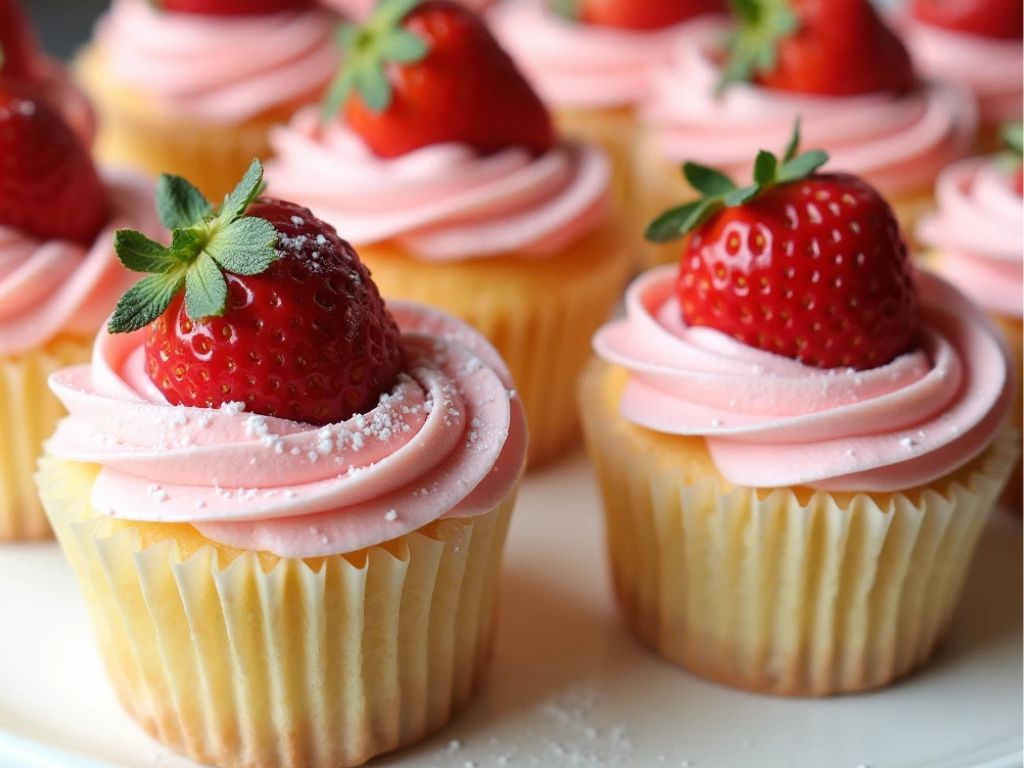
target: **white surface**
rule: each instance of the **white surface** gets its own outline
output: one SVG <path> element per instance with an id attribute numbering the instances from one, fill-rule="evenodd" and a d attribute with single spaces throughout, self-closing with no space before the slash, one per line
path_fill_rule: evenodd
<path id="1" fill-rule="evenodd" d="M 480 699 L 452 726 L 422 746 L 374 761 L 373 767 L 456 768 L 614 766 L 716 768 L 755 766 L 762 768 L 1003 768 L 1021 765 L 1022 733 L 1021 592 L 1021 528 L 1019 519 L 1000 513 L 985 533 L 954 631 L 938 658 L 924 672 L 885 692 L 824 700 L 780 700 L 734 691 L 703 682 L 657 659 L 634 644 L 616 616 L 605 567 L 600 515 L 590 473 L 580 456 L 529 479 L 512 527 L 504 579 L 500 630 L 492 675 Z M 0 768 L 82 767 L 87 768 L 188 768 L 193 765 L 155 746 L 117 707 L 95 655 L 78 592 L 56 545 L 0 546 Z"/>

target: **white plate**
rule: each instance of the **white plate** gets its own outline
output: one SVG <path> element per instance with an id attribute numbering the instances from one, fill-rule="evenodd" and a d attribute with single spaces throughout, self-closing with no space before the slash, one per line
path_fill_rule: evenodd
<path id="1" fill-rule="evenodd" d="M 1019 518 L 998 514 L 983 537 L 956 625 L 940 656 L 923 673 L 881 693 L 822 700 L 781 700 L 724 689 L 694 678 L 636 647 L 616 617 L 604 562 L 600 515 L 590 472 L 580 456 L 563 465 L 529 478 L 512 529 L 505 571 L 500 633 L 490 682 L 469 712 L 436 738 L 419 747 L 376 761 L 373 766 L 488 768 L 495 766 L 732 768 L 739 765 L 766 768 L 1008 768 L 1022 763 L 1021 534 Z M 156 746 L 118 709 L 95 655 L 77 588 L 55 545 L 0 546 L 0 768 L 111 768 L 188 768 L 193 765 Z"/>

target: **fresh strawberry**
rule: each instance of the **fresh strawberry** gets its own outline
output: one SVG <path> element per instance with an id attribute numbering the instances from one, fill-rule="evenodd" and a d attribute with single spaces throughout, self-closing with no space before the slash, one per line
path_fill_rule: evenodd
<path id="1" fill-rule="evenodd" d="M 781 163 L 773 154 L 761 151 L 756 161 L 754 185 L 739 189 L 720 172 L 690 162 L 683 167 L 688 182 L 706 195 L 703 199 L 665 213 L 648 228 L 648 238 L 660 243 L 687 235 L 676 289 L 686 324 L 714 328 L 750 346 L 786 356 L 816 367 L 870 369 L 887 363 L 914 346 L 918 323 L 918 302 L 906 245 L 892 210 L 878 192 L 854 175 L 815 173 L 829 158 L 819 150 L 797 156 L 798 129 Z"/>
<path id="2" fill-rule="evenodd" d="M 727 0 L 645 0 L 641 2 L 634 0 L 550 0 L 552 8 L 558 13 L 571 20 L 591 25 L 633 30 L 652 30 L 663 29 L 701 15 L 726 12 Z"/>
<path id="3" fill-rule="evenodd" d="M 60 114 L 29 85 L 0 77 L 0 225 L 12 227 L 40 238 L 91 242 L 108 219 L 107 195 L 86 147 Z"/>
<path id="4" fill-rule="evenodd" d="M 36 68 L 40 53 L 34 30 L 16 0 L 0 0 L 0 75 L 6 78 L 11 78 L 27 82 L 35 81 L 37 75 Z"/>
<path id="5" fill-rule="evenodd" d="M 1019 0 L 912 0 L 910 9 L 912 17 L 924 23 L 962 33 L 995 39 L 1020 40 L 1024 34 L 1024 4 Z"/>
<path id="6" fill-rule="evenodd" d="M 383 0 L 372 18 L 362 27 L 345 27 L 345 62 L 333 85 L 325 105 L 325 119 L 332 119 L 343 106 L 347 122 L 376 154 L 388 159 L 432 144 L 456 142 L 470 145 L 484 154 L 517 145 L 541 154 L 555 143 L 554 127 L 545 106 L 476 14 L 457 3 L 444 0 Z"/>
<path id="7" fill-rule="evenodd" d="M 152 5 L 161 11 L 212 16 L 241 16 L 264 15 L 311 8 L 315 5 L 315 0 L 148 0 Z"/>
<path id="8" fill-rule="evenodd" d="M 846 96 L 912 88 L 915 82 L 915 74 L 909 53 L 897 35 L 883 21 L 869 0 L 731 0 L 740 25 L 731 42 L 723 85 L 736 81 L 753 81 L 775 90 L 829 96 Z"/>
<path id="9" fill-rule="evenodd" d="M 163 222 L 174 234 L 169 249 L 130 229 L 117 232 L 115 245 L 119 258 L 129 270 L 151 273 L 121 298 L 109 325 L 110 332 L 130 332 L 146 326 L 145 359 L 147 374 L 171 403 L 207 408 L 240 401 L 251 412 L 319 425 L 338 422 L 371 409 L 394 384 L 404 362 L 399 332 L 368 272 L 348 243 L 305 208 L 279 200 L 256 199 L 262 186 L 262 166 L 255 160 L 246 176 L 217 212 L 191 184 L 178 177 L 162 176 L 157 187 L 157 208 Z"/>

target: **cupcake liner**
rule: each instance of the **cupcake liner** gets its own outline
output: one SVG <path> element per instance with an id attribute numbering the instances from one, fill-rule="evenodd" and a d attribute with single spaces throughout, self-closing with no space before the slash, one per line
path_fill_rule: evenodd
<path id="1" fill-rule="evenodd" d="M 393 541 L 351 554 L 304 560 L 227 549 L 210 543 L 188 525 L 142 525 L 99 516 L 88 502 L 97 467 L 44 456 L 37 478 L 45 507 L 87 600 L 104 663 L 123 707 L 157 740 L 201 763 L 234 768 L 345 768 L 420 740 L 440 728 L 467 703 L 480 682 L 491 651 L 500 559 L 515 493 L 490 513 L 474 518 L 442 520 Z"/>
<path id="2" fill-rule="evenodd" d="M 526 412 L 530 437 L 528 460 L 532 466 L 562 454 L 579 435 L 574 391 L 577 378 L 589 357 L 590 337 L 607 318 L 618 297 L 629 269 L 629 256 L 620 247 L 621 238 L 615 225 L 610 223 L 557 256 L 546 258 L 519 256 L 473 259 L 450 263 L 420 262 L 394 244 L 360 247 L 361 257 L 385 297 L 410 300 L 438 307 L 470 323 L 492 342 L 507 363 Z"/>
<path id="3" fill-rule="evenodd" d="M 1007 340 L 1015 363 L 1017 393 L 1012 415 L 1013 422 L 1019 430 L 1024 428 L 1024 378 L 1024 322 L 1018 317 L 996 316 L 994 318 Z M 1015 471 L 1006 487 L 1003 497 L 1004 503 L 1019 515 L 1022 509 L 1022 498 L 1024 498 L 1024 466 L 1018 460 Z"/>
<path id="4" fill-rule="evenodd" d="M 626 423 L 616 409 L 626 373 L 595 362 L 584 376 L 581 386 L 586 441 L 603 491 L 607 522 L 607 541 L 616 591 L 629 626 L 641 641 L 672 662 L 708 678 L 737 687 L 774 694 L 819 696 L 882 687 L 926 662 L 949 625 L 980 531 L 1016 461 L 1018 436 L 1008 427 L 984 454 L 964 468 L 928 486 L 893 494 L 834 494 L 802 488 L 765 490 L 729 486 L 713 467 L 702 438 L 680 438 L 650 432 Z"/>
<path id="5" fill-rule="evenodd" d="M 85 362 L 90 358 L 91 344 L 90 340 L 60 337 L 33 352 L 0 358 L 0 410 L 6 427 L 0 440 L 0 541 L 12 541 L 50 538 L 52 534 L 33 482 L 33 473 L 44 442 L 53 432 L 59 419 L 65 414 L 64 408 L 47 387 L 47 378 L 55 371 L 66 366 Z"/>
<path id="6" fill-rule="evenodd" d="M 633 108 L 616 108 L 591 110 L 581 109 L 561 109 L 556 111 L 554 117 L 560 134 L 601 147 L 607 154 L 612 164 L 612 199 L 623 214 L 629 209 L 635 189 L 633 176 L 632 147 L 636 132 L 637 122 Z"/>

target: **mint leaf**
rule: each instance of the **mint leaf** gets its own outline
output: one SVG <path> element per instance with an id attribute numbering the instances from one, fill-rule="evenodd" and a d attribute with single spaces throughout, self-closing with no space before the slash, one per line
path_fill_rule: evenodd
<path id="1" fill-rule="evenodd" d="M 753 174 L 756 185 L 769 185 L 775 181 L 778 163 L 775 155 L 762 149 L 756 157 Z"/>
<path id="2" fill-rule="evenodd" d="M 689 184 L 704 195 L 711 196 L 725 195 L 736 189 L 735 183 L 727 176 L 718 170 L 692 162 L 686 162 L 683 167 L 683 174 Z"/>
<path id="3" fill-rule="evenodd" d="M 200 254 L 194 263 L 187 271 L 185 281 L 185 299 L 186 311 L 190 319 L 197 321 L 208 317 L 223 315 L 226 306 L 227 292 L 227 283 L 221 271 L 212 258 L 205 252 Z"/>
<path id="4" fill-rule="evenodd" d="M 261 192 L 264 186 L 263 181 L 263 174 L 264 170 L 262 164 L 258 159 L 254 159 L 243 178 L 225 200 L 218 215 L 218 223 L 224 225 L 229 224 L 241 216 L 252 202 Z"/>
<path id="5" fill-rule="evenodd" d="M 123 265 L 131 271 L 146 273 L 162 273 L 174 267 L 178 262 L 164 246 L 150 239 L 142 233 L 132 230 L 122 229 L 115 232 L 114 243 L 115 252 Z"/>
<path id="6" fill-rule="evenodd" d="M 108 324 L 109 333 L 127 333 L 140 329 L 157 319 L 167 308 L 180 289 L 185 279 L 183 267 L 165 274 L 154 274 L 143 278 L 138 282 L 121 297 Z"/>
<path id="7" fill-rule="evenodd" d="M 189 265 L 203 249 L 203 236 L 194 228 L 175 230 L 172 235 L 172 243 L 170 251 L 177 260 Z"/>
<path id="8" fill-rule="evenodd" d="M 269 221 L 253 217 L 243 217 L 217 232 L 206 245 L 205 253 L 212 257 L 222 269 L 240 275 L 255 275 L 264 272 L 276 258 L 275 246 L 278 235 L 276 229 Z"/>
<path id="9" fill-rule="evenodd" d="M 786 183 L 807 177 L 827 162 L 829 158 L 828 154 L 821 150 L 811 150 L 785 163 L 778 174 L 777 183 Z"/>
<path id="10" fill-rule="evenodd" d="M 211 212 L 212 206 L 202 194 L 190 182 L 179 176 L 163 174 L 159 178 L 156 185 L 156 207 L 158 216 L 163 225 L 170 230 L 189 227 L 202 222 Z"/>

